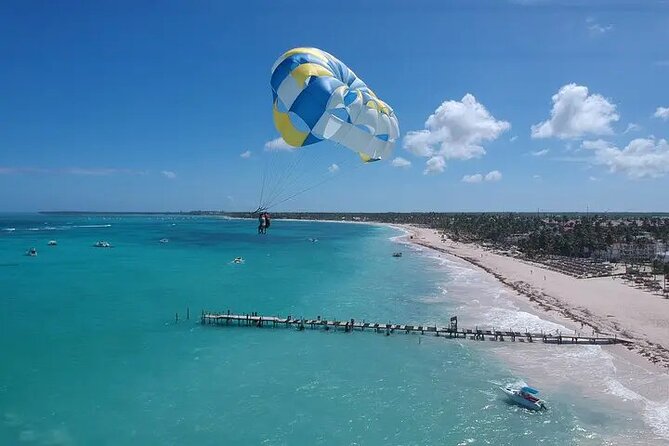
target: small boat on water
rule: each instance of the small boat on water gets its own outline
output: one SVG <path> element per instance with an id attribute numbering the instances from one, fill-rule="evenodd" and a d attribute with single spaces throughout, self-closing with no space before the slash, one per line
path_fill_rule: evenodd
<path id="1" fill-rule="evenodd" d="M 499 388 L 505 393 L 509 400 L 519 405 L 531 410 L 546 410 L 548 409 L 544 401 L 536 396 L 539 392 L 539 391 L 531 387 L 525 386 L 518 389 L 514 389 L 508 386 Z"/>
<path id="2" fill-rule="evenodd" d="M 111 248 L 111 244 L 105 241 L 99 241 L 94 244 L 94 247 L 103 248 Z"/>
<path id="3" fill-rule="evenodd" d="M 35 248 L 33 247 L 26 252 L 27 257 L 28 256 L 37 256 L 37 252 Z"/>
<path id="4" fill-rule="evenodd" d="M 402 257 L 402 252 L 394 252 L 392 255 L 392 256 L 397 258 Z"/>
<path id="5" fill-rule="evenodd" d="M 244 263 L 244 259 L 241 257 L 236 257 L 232 262 L 232 263 L 237 264 L 242 264 Z"/>
<path id="6" fill-rule="evenodd" d="M 169 239 L 165 238 L 161 239 L 158 241 L 161 243 L 168 243 L 169 241 Z"/>
<path id="7" fill-rule="evenodd" d="M 53 240 L 51 240 L 48 242 L 48 246 L 57 246 L 57 241 Z"/>

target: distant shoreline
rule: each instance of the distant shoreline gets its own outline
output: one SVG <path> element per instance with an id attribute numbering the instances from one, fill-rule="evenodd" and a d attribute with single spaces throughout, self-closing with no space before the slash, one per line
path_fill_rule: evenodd
<path id="1" fill-rule="evenodd" d="M 435 215 L 475 215 L 479 214 L 498 215 L 516 214 L 521 215 L 554 215 L 575 216 L 598 215 L 613 217 L 618 216 L 648 216 L 669 217 L 669 211 L 632 212 L 624 211 L 613 211 L 601 212 L 591 211 L 587 212 L 573 211 L 545 211 L 540 212 L 532 211 L 455 211 L 433 212 L 426 211 L 406 212 L 387 211 L 381 212 L 337 212 L 333 211 L 315 212 L 292 212 L 270 211 L 278 219 L 313 220 L 329 221 L 343 218 L 363 218 L 372 223 L 375 216 L 407 216 L 414 215 L 418 216 Z M 100 211 L 43 210 L 31 212 L 14 212 L 18 213 L 33 213 L 45 215 L 177 215 L 200 216 L 225 216 L 236 217 L 252 215 L 252 212 L 195 210 L 189 211 Z"/>

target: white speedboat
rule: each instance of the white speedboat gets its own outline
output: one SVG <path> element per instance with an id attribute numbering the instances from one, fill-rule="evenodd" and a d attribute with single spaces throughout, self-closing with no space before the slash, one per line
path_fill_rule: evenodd
<path id="1" fill-rule="evenodd" d="M 34 248 L 30 248 L 26 253 L 27 256 L 37 256 L 37 252 L 35 248 L 33 247 Z"/>
<path id="2" fill-rule="evenodd" d="M 244 259 L 241 257 L 236 257 L 232 262 L 232 263 L 237 264 L 242 264 L 244 263 Z"/>
<path id="3" fill-rule="evenodd" d="M 57 241 L 53 240 L 51 240 L 48 242 L 48 246 L 57 246 Z"/>
<path id="4" fill-rule="evenodd" d="M 109 248 L 111 247 L 110 243 L 109 243 L 105 241 L 97 241 L 94 246 L 100 248 Z"/>
<path id="5" fill-rule="evenodd" d="M 158 241 L 161 243 L 168 243 L 169 241 L 169 239 L 165 238 L 161 239 Z"/>
<path id="6" fill-rule="evenodd" d="M 537 390 L 528 386 L 524 386 L 519 389 L 514 389 L 510 387 L 504 387 L 500 388 L 507 396 L 509 400 L 519 405 L 532 410 L 546 410 L 547 408 L 545 402 L 536 396 L 540 392 Z"/>

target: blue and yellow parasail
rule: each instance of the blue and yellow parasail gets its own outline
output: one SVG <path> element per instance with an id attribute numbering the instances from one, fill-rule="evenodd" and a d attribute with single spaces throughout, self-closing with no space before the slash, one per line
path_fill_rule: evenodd
<path id="1" fill-rule="evenodd" d="M 358 153 L 364 163 L 388 158 L 399 135 L 398 121 L 391 107 L 375 95 L 373 91 L 342 62 L 327 52 L 316 48 L 295 48 L 286 52 L 277 60 L 272 69 L 271 81 L 274 123 L 284 141 L 294 147 L 302 147 L 324 140 L 330 140 Z"/>

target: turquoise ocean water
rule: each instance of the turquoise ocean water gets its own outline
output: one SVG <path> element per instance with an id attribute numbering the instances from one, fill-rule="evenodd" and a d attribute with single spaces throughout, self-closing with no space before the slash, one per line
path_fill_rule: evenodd
<path id="1" fill-rule="evenodd" d="M 341 333 L 263 328 L 220 328 L 198 325 L 201 309 L 313 317 L 447 323 L 449 315 L 462 311 L 464 287 L 458 288 L 458 269 L 390 240 L 399 233 L 388 227 L 329 223 L 275 221 L 266 237 L 256 235 L 254 221 L 162 216 L 90 216 L 0 215 L 0 445 L 86 445 L 357 444 L 361 445 L 494 444 L 535 445 L 601 444 L 619 434 L 632 439 L 645 429 L 640 417 L 603 406 L 574 404 L 564 392 L 550 396 L 551 410 L 538 415 L 507 404 L 500 396 L 497 385 L 523 380 L 517 369 L 479 343 L 406 335 L 383 336 L 370 333 Z M 459 299 L 443 295 L 450 280 Z M 110 241 L 112 249 L 93 248 L 97 240 Z M 37 258 L 23 255 L 32 245 L 38 249 Z M 401 260 L 390 256 L 396 250 L 405 250 Z M 246 259 L 244 264 L 230 263 L 237 255 Z M 46 246 L 53 238 L 59 246 Z"/>

